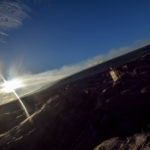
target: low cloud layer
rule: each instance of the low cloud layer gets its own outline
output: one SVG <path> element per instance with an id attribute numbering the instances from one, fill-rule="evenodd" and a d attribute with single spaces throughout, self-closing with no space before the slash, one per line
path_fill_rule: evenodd
<path id="1" fill-rule="evenodd" d="M 28 94 L 33 92 L 39 89 L 48 84 L 49 85 L 50 85 L 57 81 L 73 74 L 81 71 L 88 68 L 96 65 L 113 58 L 124 54 L 132 51 L 136 49 L 144 46 L 150 44 L 150 40 L 141 40 L 143 41 L 139 41 L 135 42 L 132 46 L 123 47 L 118 49 L 113 49 L 109 51 L 110 52 L 104 55 L 100 55 L 85 61 L 79 63 L 75 65 L 69 66 L 63 66 L 62 68 L 58 69 L 56 69 L 41 73 L 37 74 L 33 74 L 25 73 L 25 71 L 20 77 L 18 72 L 17 74 L 17 69 L 15 69 L 19 67 L 12 67 L 11 71 L 9 72 L 12 74 L 16 74 L 17 78 L 20 78 L 24 83 L 25 87 L 17 91 L 20 96 Z M 0 88 L 0 104 L 3 104 L 11 101 L 15 99 L 14 95 L 12 93 L 8 94 L 7 92 L 7 94 L 2 91 L 2 83 L 1 81 Z"/>

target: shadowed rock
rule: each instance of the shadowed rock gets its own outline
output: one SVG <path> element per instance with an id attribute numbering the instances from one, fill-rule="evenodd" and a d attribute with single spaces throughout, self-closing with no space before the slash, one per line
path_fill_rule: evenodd
<path id="1" fill-rule="evenodd" d="M 33 123 L 31 123 L 27 120 L 25 120 L 23 112 L 17 104 L 16 108 L 16 102 L 1 107 L 1 114 L 5 114 L 0 117 L 0 121 L 2 122 L 4 118 L 8 125 L 3 125 L 1 129 L 0 142 L 0 150 L 41 150 L 45 149 L 58 150 L 90 150 L 99 145 L 96 149 L 101 150 L 105 149 L 108 150 L 124 150 L 133 149 L 138 150 L 138 146 L 143 150 L 147 150 L 141 145 L 149 146 L 149 127 L 145 128 L 150 122 L 150 93 L 149 89 L 150 77 L 150 55 L 145 55 L 135 60 L 118 66 L 117 69 L 124 73 L 114 86 L 107 67 L 104 71 L 98 70 L 94 73 L 75 80 L 75 76 L 60 82 L 53 86 L 27 97 L 22 99 L 29 110 Z M 142 134 L 135 134 L 140 132 L 143 130 Z M 12 123 L 10 129 L 9 123 Z"/>

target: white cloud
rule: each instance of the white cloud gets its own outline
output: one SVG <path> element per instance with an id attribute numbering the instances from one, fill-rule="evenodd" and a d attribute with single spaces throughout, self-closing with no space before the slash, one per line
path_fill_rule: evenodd
<path id="1" fill-rule="evenodd" d="M 8 34 L 0 31 L 0 36 L 4 36 L 7 37 L 8 35 Z"/>
<path id="2" fill-rule="evenodd" d="M 2 38 L 0 38 L 0 43 L 6 44 L 5 43 L 7 42 Z"/>
<path id="3" fill-rule="evenodd" d="M 28 7 L 20 1 L 3 0 L 1 1 L 0 2 L 0 43 L 6 43 L 6 39 L 8 36 L 9 35 L 5 32 L 11 29 L 17 28 L 18 27 L 22 25 L 23 24 L 23 20 L 27 17 L 28 17 L 28 12 L 30 11 L 29 7 Z"/>
<path id="4" fill-rule="evenodd" d="M 29 9 L 27 6 L 20 2 L 10 1 L 6 1 L 2 0 L 4 1 L 0 2 L 0 29 L 8 30 L 9 29 L 16 28 L 21 25 L 22 25 L 23 20 L 28 16 L 27 11 L 28 13 Z"/>
<path id="5" fill-rule="evenodd" d="M 112 49 L 106 54 L 97 56 L 93 58 L 88 60 L 87 63 L 87 64 L 89 67 L 92 66 L 99 64 L 102 62 L 106 61 L 113 58 L 117 57 L 132 51 L 141 47 L 143 47 L 150 44 L 150 39 L 146 39 L 148 40 L 140 40 L 136 41 L 133 45 L 128 46 L 119 48 L 120 49 Z"/>
<path id="6" fill-rule="evenodd" d="M 113 49 L 109 51 L 110 52 L 104 55 L 100 55 L 90 59 L 82 62 L 75 65 L 69 66 L 63 66 L 62 68 L 58 69 L 56 69 L 41 73 L 37 74 L 34 74 L 24 73 L 24 76 L 22 71 L 21 76 L 21 77 L 24 82 L 25 86 L 23 89 L 18 91 L 19 96 L 20 95 L 24 95 L 30 93 L 39 89 L 48 84 L 50 85 L 51 84 L 63 78 L 78 72 L 88 68 L 96 65 L 113 58 L 124 54 L 129 52 L 146 45 L 150 44 L 150 40 L 143 40 L 135 42 L 132 46 L 123 47 L 118 49 Z M 1 87 L 0 88 L 0 104 L 6 103 L 13 100 L 14 98 L 15 97 L 11 94 L 6 94 L 1 92 Z M 12 68 L 10 73 L 15 75 L 15 73 L 17 77 L 20 74 L 15 72 L 17 72 L 18 66 Z M 0 85 L 1 86 L 1 83 Z"/>
<path id="7" fill-rule="evenodd" d="M 0 43 L 6 43 L 5 38 L 8 37 L 8 34 L 4 32 L 1 32 L 0 30 Z"/>

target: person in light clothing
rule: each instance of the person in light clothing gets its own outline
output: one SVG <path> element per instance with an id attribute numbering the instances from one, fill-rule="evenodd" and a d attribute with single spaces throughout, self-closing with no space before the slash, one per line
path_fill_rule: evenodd
<path id="1" fill-rule="evenodd" d="M 109 73 L 113 81 L 113 85 L 115 85 L 117 81 L 121 78 L 121 76 L 120 72 L 116 69 L 112 67 L 108 68 L 110 69 Z"/>

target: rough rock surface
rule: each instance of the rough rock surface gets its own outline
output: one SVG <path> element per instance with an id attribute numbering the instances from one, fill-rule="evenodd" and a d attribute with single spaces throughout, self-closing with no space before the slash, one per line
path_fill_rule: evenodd
<path id="1" fill-rule="evenodd" d="M 130 149 L 137 150 L 147 150 L 149 145 L 150 138 L 149 137 L 149 127 L 146 126 L 150 123 L 150 55 L 146 55 L 129 63 L 122 65 L 117 68 L 123 72 L 122 78 L 114 85 L 108 71 L 100 72 L 79 80 L 56 86 L 51 87 L 28 98 L 23 99 L 31 115 L 32 122 L 23 118 L 24 114 L 18 105 L 17 110 L 14 104 L 7 105 L 0 110 L 1 114 L 0 121 L 5 120 L 6 126 L 2 125 L 0 140 L 0 150 L 49 150 L 47 149 L 55 150 L 92 150 L 98 145 L 99 145 L 97 149 L 102 150 L 126 150 Z M 19 116 L 22 116 L 21 123 L 18 123 Z M 9 124 L 11 123 L 12 128 L 8 130 Z M 141 132 L 141 134 L 135 134 Z"/>
<path id="2" fill-rule="evenodd" d="M 150 150 L 150 133 L 142 133 L 140 134 L 135 134 L 134 136 L 128 137 L 124 139 L 119 137 L 115 137 L 110 139 L 103 142 L 93 150 Z"/>

